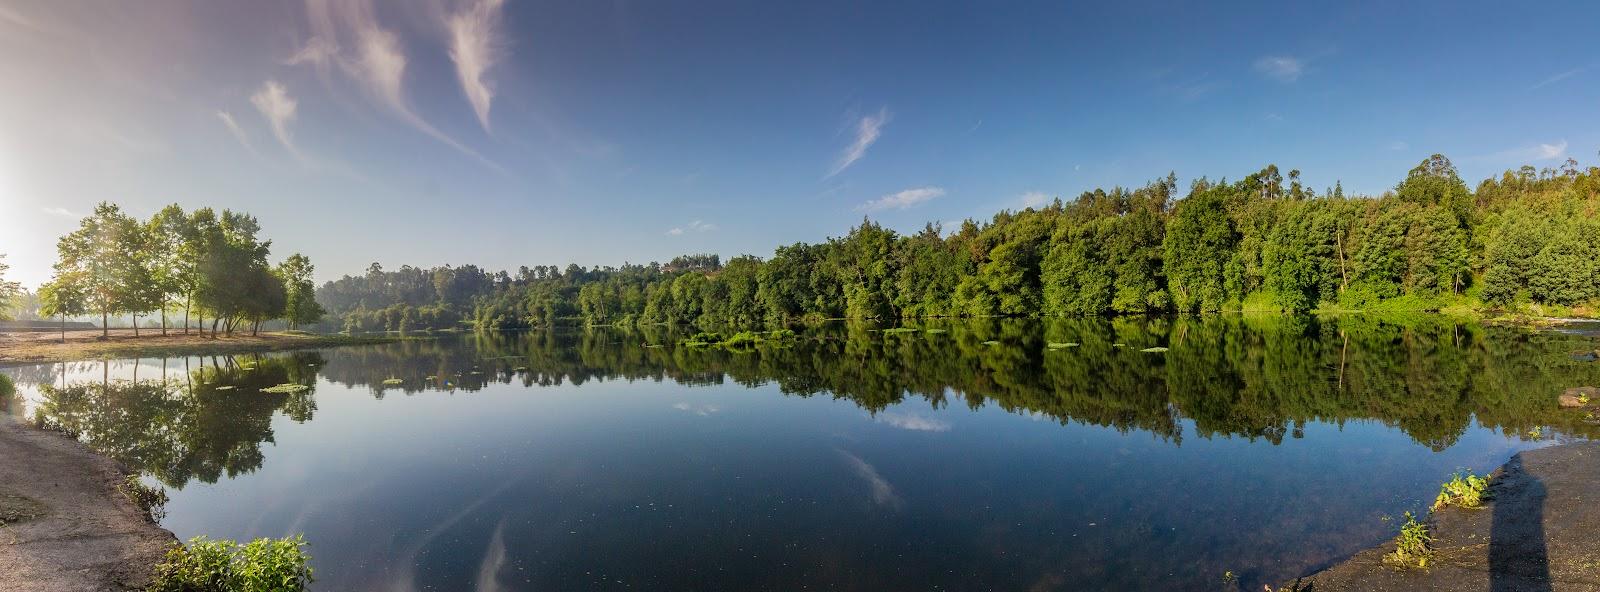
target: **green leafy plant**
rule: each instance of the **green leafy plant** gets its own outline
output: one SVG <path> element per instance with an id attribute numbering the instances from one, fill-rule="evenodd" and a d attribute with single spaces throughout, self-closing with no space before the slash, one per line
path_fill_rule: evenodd
<path id="1" fill-rule="evenodd" d="M 1442 484 L 1440 491 L 1433 505 L 1433 511 L 1444 507 L 1453 506 L 1464 508 L 1478 508 L 1482 506 L 1483 500 L 1487 499 L 1486 491 L 1489 479 L 1466 472 L 1453 475 L 1451 480 Z"/>
<path id="2" fill-rule="evenodd" d="M 1433 539 L 1429 533 L 1426 524 L 1419 522 L 1411 512 L 1405 512 L 1405 521 L 1396 540 L 1396 549 L 1384 556 L 1383 560 L 1386 564 L 1405 569 L 1426 569 L 1434 551 L 1432 547 Z"/>
<path id="3" fill-rule="evenodd" d="M 156 569 L 155 577 L 147 592 L 299 592 L 307 589 L 314 580 L 309 555 L 304 551 L 307 544 L 302 536 L 281 539 L 259 539 L 243 544 L 227 540 L 212 540 L 202 536 L 191 539 L 188 545 L 175 545 Z"/>
<path id="4" fill-rule="evenodd" d="M 165 517 L 165 505 L 170 499 L 164 488 L 152 487 L 144 484 L 138 475 L 129 475 L 124 481 L 117 486 L 118 491 L 130 500 L 153 522 L 158 522 Z"/>

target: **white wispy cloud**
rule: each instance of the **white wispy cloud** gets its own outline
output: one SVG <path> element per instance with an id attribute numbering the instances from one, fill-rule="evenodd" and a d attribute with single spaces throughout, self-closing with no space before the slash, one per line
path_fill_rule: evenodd
<path id="1" fill-rule="evenodd" d="M 42 207 L 41 211 L 51 215 L 69 218 L 80 218 L 81 216 L 63 207 Z"/>
<path id="2" fill-rule="evenodd" d="M 1304 73 L 1305 65 L 1302 60 L 1289 56 L 1265 56 L 1255 61 L 1254 67 L 1257 72 L 1285 83 L 1295 82 Z"/>
<path id="3" fill-rule="evenodd" d="M 695 220 L 684 226 L 673 227 L 665 233 L 671 236 L 680 236 L 689 233 L 701 233 L 713 231 L 717 229 L 717 225 L 699 220 Z"/>
<path id="4" fill-rule="evenodd" d="M 478 0 L 446 19 L 450 38 L 450 56 L 455 65 L 459 81 L 484 130 L 490 131 L 489 115 L 494 93 L 492 82 L 485 79 L 485 73 L 501 56 L 504 45 L 499 32 L 499 24 L 503 0 Z"/>
<path id="5" fill-rule="evenodd" d="M 1531 86 L 1529 90 L 1535 90 L 1567 79 L 1577 75 L 1585 71 L 1588 67 L 1579 67 L 1555 75 L 1545 79 Z"/>
<path id="6" fill-rule="evenodd" d="M 873 212 L 889 209 L 906 209 L 946 194 L 942 188 L 929 186 L 904 190 L 896 193 L 886 195 L 874 200 L 863 203 L 856 208 L 858 211 Z"/>
<path id="7" fill-rule="evenodd" d="M 261 89 L 251 96 L 250 101 L 267 120 L 275 137 L 284 148 L 298 159 L 303 160 L 303 156 L 295 145 L 288 125 L 296 117 L 298 104 L 296 100 L 288 94 L 287 89 L 275 80 L 268 80 Z M 238 134 L 242 133 L 229 115 L 219 112 L 226 124 Z"/>
<path id="8" fill-rule="evenodd" d="M 1034 191 L 1030 191 L 1023 194 L 1020 198 L 1023 208 L 1037 208 L 1042 207 L 1051 202 L 1052 197 L 1044 192 Z"/>
<path id="9" fill-rule="evenodd" d="M 891 114 L 884 108 L 877 113 L 863 117 L 857 123 L 854 139 L 851 144 L 842 151 L 835 164 L 825 178 L 833 177 L 846 169 L 865 156 L 867 150 L 880 138 L 883 128 L 889 120 Z"/>
<path id="10" fill-rule="evenodd" d="M 901 429 L 915 431 L 944 432 L 949 431 L 952 427 L 950 423 L 938 419 L 923 417 L 918 415 L 884 412 L 879 414 L 873 419 L 877 422 Z"/>
<path id="11" fill-rule="evenodd" d="M 1394 151 L 1401 151 L 1409 149 L 1409 144 L 1402 140 L 1396 140 L 1388 145 L 1388 149 Z"/>
<path id="12" fill-rule="evenodd" d="M 252 143 L 250 141 L 247 133 L 227 111 L 219 110 L 215 114 L 229 131 L 246 150 L 253 154 L 258 154 Z"/>
<path id="13" fill-rule="evenodd" d="M 1565 139 L 1552 143 L 1543 143 L 1502 151 L 1489 156 L 1488 160 L 1504 163 L 1525 164 L 1538 161 L 1562 159 L 1566 157 L 1569 144 Z"/>
<path id="14" fill-rule="evenodd" d="M 377 20 L 370 0 L 348 0 L 340 2 L 329 0 L 308 0 L 308 17 L 314 34 L 288 62 L 292 64 L 311 64 L 325 76 L 333 65 L 364 89 L 369 96 L 393 115 L 413 128 L 502 173 L 507 172 L 503 167 L 440 130 L 418 114 L 406 98 L 404 88 L 408 62 L 400 36 L 382 26 Z M 351 42 L 347 47 L 341 40 Z"/>
<path id="15" fill-rule="evenodd" d="M 878 472 L 874 466 L 855 455 L 843 450 L 838 450 L 839 454 L 845 459 L 846 463 L 868 486 L 873 500 L 876 504 L 894 509 L 898 509 L 903 503 L 901 499 L 896 493 L 893 486 Z"/>

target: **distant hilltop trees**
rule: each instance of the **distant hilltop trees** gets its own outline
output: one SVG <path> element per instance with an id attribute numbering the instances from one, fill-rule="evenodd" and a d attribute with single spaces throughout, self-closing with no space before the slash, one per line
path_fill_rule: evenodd
<path id="1" fill-rule="evenodd" d="M 168 314 L 182 310 L 184 333 L 195 327 L 204 335 L 208 317 L 212 334 L 231 333 L 247 326 L 254 333 L 265 320 L 284 319 L 291 327 L 318 322 L 324 312 L 314 299 L 313 267 L 309 259 L 296 253 L 274 267 L 268 264 L 271 242 L 259 239 L 259 222 L 249 214 L 202 208 L 186 214 L 177 204 L 165 207 L 145 222 L 126 215 L 118 205 L 103 201 L 81 222 L 78 229 L 60 239 L 54 277 L 38 290 L 39 314 L 46 317 L 99 316 L 104 335 L 111 315 L 132 315 L 137 336 L 139 316 L 160 315 L 162 334 L 168 332 Z"/>
<path id="2" fill-rule="evenodd" d="M 1347 196 L 1340 185 L 1318 192 L 1302 184 L 1299 171 L 1283 172 L 1271 165 L 1234 182 L 1201 178 L 1182 195 L 1172 174 L 1141 187 L 1091 191 L 1038 208 L 1000 212 L 987 222 L 965 221 L 955 229 L 931 225 L 905 236 L 866 220 L 841 237 L 780 247 L 769 258 L 692 255 L 657 264 L 587 269 L 577 266 L 524 268 L 514 277 L 469 266 L 385 271 L 375 265 L 364 277 L 348 276 L 321 286 L 317 297 L 348 330 L 398 330 L 452 327 L 467 321 L 481 328 L 514 328 L 557 324 L 689 323 L 716 327 L 780 324 L 810 319 L 1188 313 L 1240 310 L 1284 311 L 1347 310 L 1534 309 L 1547 314 L 1581 311 L 1600 297 L 1600 167 L 1580 168 L 1574 159 L 1557 168 L 1522 167 L 1468 188 L 1448 159 L 1436 154 L 1418 164 L 1393 190 L 1377 197 Z"/>

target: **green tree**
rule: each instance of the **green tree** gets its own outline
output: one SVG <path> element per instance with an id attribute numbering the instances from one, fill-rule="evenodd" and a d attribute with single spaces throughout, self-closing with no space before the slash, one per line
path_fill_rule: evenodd
<path id="1" fill-rule="evenodd" d="M 322 318 L 324 311 L 315 298 L 315 290 L 312 278 L 315 269 L 307 256 L 297 253 L 291 255 L 277 267 L 277 274 L 286 291 L 284 312 L 283 316 L 291 330 L 303 325 L 315 324 Z"/>
<path id="2" fill-rule="evenodd" d="M 96 206 L 93 214 L 81 220 L 77 230 L 61 238 L 58 244 L 59 259 L 55 266 L 57 281 L 75 282 L 71 289 L 83 295 L 86 307 L 102 316 L 102 337 L 108 336 L 110 314 L 133 311 L 144 304 L 142 291 L 148 288 L 148 279 L 138 257 L 139 225 L 117 206 L 108 202 L 102 202 Z"/>

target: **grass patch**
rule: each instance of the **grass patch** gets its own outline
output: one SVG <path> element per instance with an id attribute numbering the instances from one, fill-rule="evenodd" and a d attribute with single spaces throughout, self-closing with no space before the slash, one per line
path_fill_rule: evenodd
<path id="1" fill-rule="evenodd" d="M 202 537 L 190 539 L 188 546 L 175 545 L 156 569 L 156 575 L 147 592 L 299 592 L 307 589 L 314 580 L 309 555 L 304 551 L 307 544 L 302 536 L 282 539 L 259 539 L 243 544 L 227 540 L 212 540 Z"/>
<path id="2" fill-rule="evenodd" d="M 261 389 L 261 392 L 275 394 L 294 394 L 310 390 L 310 386 L 294 383 L 286 383 Z"/>
<path id="3" fill-rule="evenodd" d="M 1406 569 L 1426 569 L 1434 551 L 1432 547 L 1433 539 L 1429 533 L 1426 524 L 1419 522 L 1411 512 L 1405 512 L 1406 521 L 1395 540 L 1396 544 L 1395 550 L 1383 556 L 1383 563 L 1396 567 Z"/>
<path id="4" fill-rule="evenodd" d="M 1468 472 L 1454 474 L 1452 479 L 1443 484 L 1432 508 L 1434 510 L 1449 506 L 1454 506 L 1464 508 L 1480 508 L 1484 500 L 1488 498 L 1486 491 L 1488 484 L 1488 479 Z"/>
<path id="5" fill-rule="evenodd" d="M 149 519 L 153 522 L 158 522 L 166 516 L 165 505 L 171 500 L 163 488 L 146 486 L 137 475 L 129 475 L 123 482 L 118 484 L 117 490 L 130 500 Z"/>

